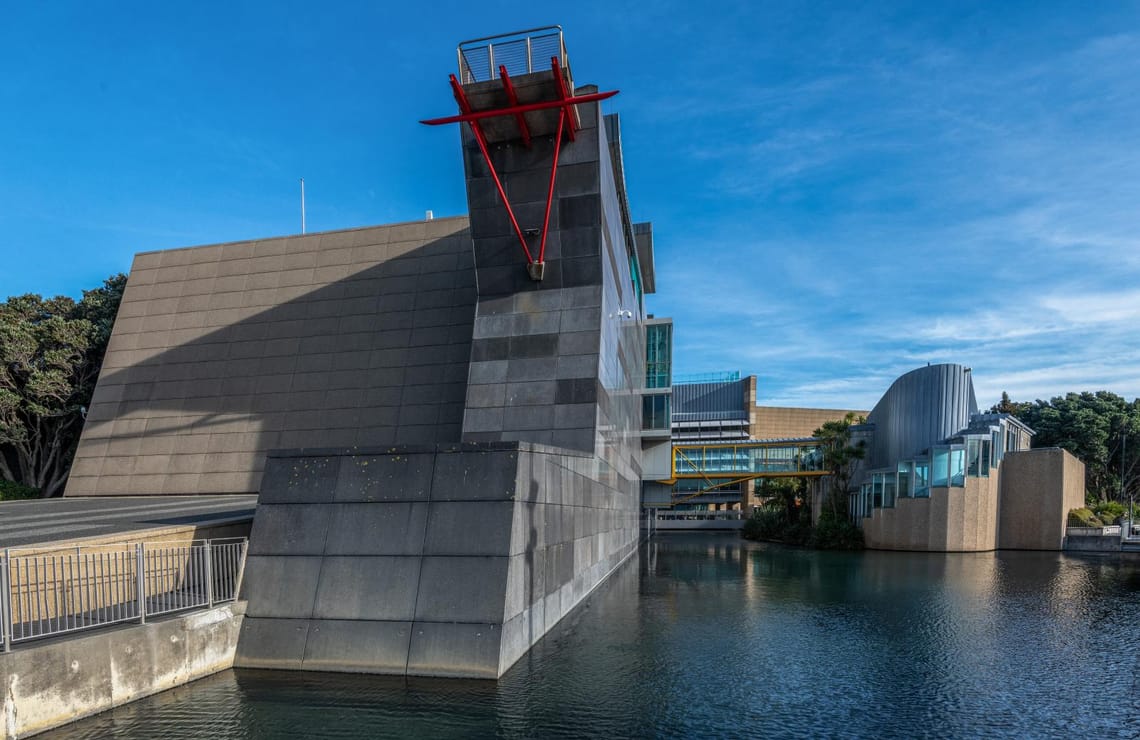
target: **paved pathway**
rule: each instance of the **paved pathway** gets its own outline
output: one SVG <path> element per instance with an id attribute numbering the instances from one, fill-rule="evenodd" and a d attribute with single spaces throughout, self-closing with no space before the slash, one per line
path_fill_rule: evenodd
<path id="1" fill-rule="evenodd" d="M 256 495 L 228 495 L 224 496 L 175 496 L 64 498 L 0 503 L 0 548 L 17 547 L 179 525 L 205 524 L 225 519 L 246 517 L 252 519 L 257 499 Z"/>

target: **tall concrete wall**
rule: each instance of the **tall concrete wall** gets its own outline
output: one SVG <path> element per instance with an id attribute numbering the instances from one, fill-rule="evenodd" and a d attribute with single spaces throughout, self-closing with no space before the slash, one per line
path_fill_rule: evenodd
<path id="1" fill-rule="evenodd" d="M 1063 547 L 1068 510 L 1084 506 L 1085 467 L 1081 461 L 1065 450 L 1058 448 L 1043 448 L 1006 453 L 1002 461 L 1002 483 L 998 546 L 1003 549 L 1059 550 Z"/>
<path id="2" fill-rule="evenodd" d="M 413 675 L 497 678 L 632 552 L 638 524 L 621 491 L 598 483 L 594 458 L 525 442 L 403 448 L 318 454 L 303 451 L 273 454 L 267 469 L 246 568 L 244 594 L 249 604 L 236 660 L 238 666 Z"/>
<path id="3" fill-rule="evenodd" d="M 283 447 L 458 441 L 462 422 L 475 300 L 471 247 L 465 217 L 387 226 L 138 254 L 134 262 L 69 480 L 66 495 L 163 494 L 257 492 L 266 451 Z"/>

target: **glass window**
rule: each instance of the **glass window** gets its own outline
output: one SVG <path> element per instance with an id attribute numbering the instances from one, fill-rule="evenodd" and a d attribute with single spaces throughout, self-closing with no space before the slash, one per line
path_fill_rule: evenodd
<path id="1" fill-rule="evenodd" d="M 934 448 L 932 451 L 932 460 L 931 483 L 931 487 L 947 487 L 949 483 L 949 449 L 945 448 Z"/>
<path id="2" fill-rule="evenodd" d="M 670 405 L 671 397 L 667 394 L 643 396 L 643 408 L 642 429 L 651 430 L 670 430 Z"/>
<path id="3" fill-rule="evenodd" d="M 929 497 L 930 469 L 930 463 L 927 459 L 915 460 L 914 467 L 914 486 L 913 488 L 915 497 Z"/>
<path id="4" fill-rule="evenodd" d="M 988 477 L 992 466 L 991 455 L 991 443 L 989 439 L 981 440 L 981 463 L 982 477 Z"/>
<path id="5" fill-rule="evenodd" d="M 651 324 L 646 327 L 646 388 L 663 388 L 671 386 L 672 327 L 670 322 L 660 324 Z"/>
<path id="6" fill-rule="evenodd" d="M 897 485 L 896 473 L 886 473 L 884 477 L 883 502 L 883 507 L 893 508 L 895 504 Z"/>
<path id="7" fill-rule="evenodd" d="M 873 508 L 881 508 L 883 505 L 883 479 L 884 477 L 882 473 L 875 473 L 872 477 L 872 490 Z"/>
<path id="8" fill-rule="evenodd" d="M 980 440 L 973 438 L 967 439 L 967 465 L 968 463 L 967 474 L 971 477 L 980 477 L 982 468 L 980 454 L 981 456 L 981 449 Z"/>
<path id="9" fill-rule="evenodd" d="M 955 448 L 950 450 L 950 485 L 954 487 L 962 487 L 965 483 L 965 458 L 966 450 L 962 448 Z"/>
<path id="10" fill-rule="evenodd" d="M 911 497 L 911 492 L 910 483 L 911 485 L 913 462 L 911 461 L 899 462 L 898 469 L 898 485 L 897 494 L 899 498 Z"/>

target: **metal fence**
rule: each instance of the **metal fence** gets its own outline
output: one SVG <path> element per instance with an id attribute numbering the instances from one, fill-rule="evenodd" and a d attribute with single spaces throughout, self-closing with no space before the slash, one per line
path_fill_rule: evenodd
<path id="1" fill-rule="evenodd" d="M 505 67 L 509 75 L 515 76 L 551 68 L 551 57 L 558 57 L 560 65 L 565 69 L 569 68 L 561 27 L 551 26 L 462 42 L 458 47 L 459 75 L 461 84 L 490 80 L 496 78 L 500 66 Z"/>
<path id="2" fill-rule="evenodd" d="M 163 546 L 140 543 L 41 551 L 5 550 L 0 558 L 0 641 L 5 652 L 23 641 L 132 621 L 145 623 L 146 618 L 234 600 L 239 592 L 247 544 L 246 538 L 227 538 Z"/>

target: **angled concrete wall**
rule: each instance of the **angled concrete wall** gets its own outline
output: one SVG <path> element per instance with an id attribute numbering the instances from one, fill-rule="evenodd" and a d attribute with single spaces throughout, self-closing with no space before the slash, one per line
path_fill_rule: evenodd
<path id="1" fill-rule="evenodd" d="M 267 468 L 245 573 L 244 596 L 249 604 L 236 659 L 237 666 L 413 675 L 497 678 L 631 553 L 638 524 L 622 493 L 597 482 L 593 457 L 523 443 L 392 448 L 322 454 L 305 451 L 274 453 Z"/>
<path id="2" fill-rule="evenodd" d="M 257 492 L 266 451 L 283 447 L 458 441 L 461 429 L 475 299 L 471 246 L 465 217 L 139 254 L 134 262 L 69 480 L 67 495 L 234 493 Z"/>

